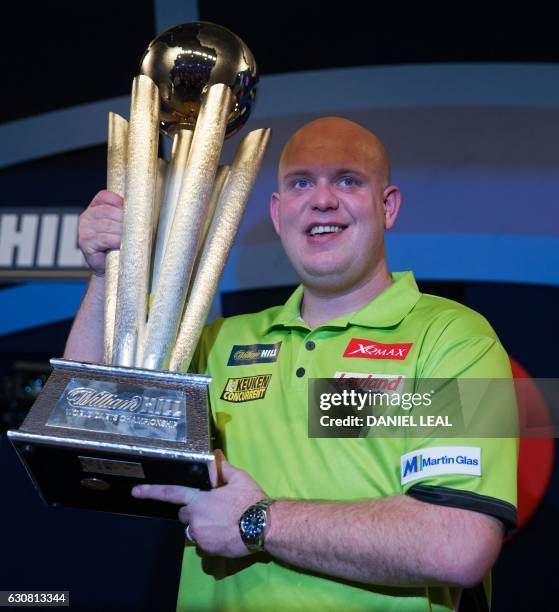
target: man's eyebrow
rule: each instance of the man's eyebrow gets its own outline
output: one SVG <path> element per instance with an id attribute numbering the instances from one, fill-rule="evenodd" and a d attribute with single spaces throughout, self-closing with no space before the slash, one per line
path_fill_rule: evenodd
<path id="1" fill-rule="evenodd" d="M 366 177 L 366 174 L 360 170 L 353 168 L 342 168 L 338 170 L 337 170 L 335 174 L 337 176 L 350 174 L 348 175 L 355 175 L 364 178 Z"/>
<path id="2" fill-rule="evenodd" d="M 317 172 L 309 169 L 302 168 L 292 170 L 283 176 L 285 178 L 289 178 L 297 176 L 312 176 Z M 344 167 L 333 170 L 333 175 L 348 174 L 354 174 L 358 175 L 365 176 L 364 172 L 356 168 L 347 167 Z"/>
<path id="3" fill-rule="evenodd" d="M 285 175 L 284 174 L 283 180 L 284 180 L 296 177 L 305 176 L 312 176 L 313 174 L 314 173 L 309 170 L 303 169 L 297 169 L 299 170 L 295 170 L 291 171 Z"/>

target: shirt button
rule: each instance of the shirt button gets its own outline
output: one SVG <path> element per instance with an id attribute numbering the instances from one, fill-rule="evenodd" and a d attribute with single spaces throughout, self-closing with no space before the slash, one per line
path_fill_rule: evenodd
<path id="1" fill-rule="evenodd" d="M 310 350 L 314 350 L 315 346 L 315 342 L 311 341 L 307 341 L 305 345 L 307 350 L 312 351 Z"/>
<path id="2" fill-rule="evenodd" d="M 305 374 L 305 369 L 302 367 L 301 367 L 296 370 L 296 376 L 299 377 L 303 377 Z"/>

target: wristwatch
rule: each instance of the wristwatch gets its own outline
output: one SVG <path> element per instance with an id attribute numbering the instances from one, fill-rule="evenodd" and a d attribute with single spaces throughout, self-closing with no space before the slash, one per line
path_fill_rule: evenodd
<path id="1" fill-rule="evenodd" d="M 239 528 L 241 537 L 248 550 L 252 552 L 260 552 L 264 550 L 264 542 L 266 529 L 269 525 L 269 514 L 267 510 L 274 500 L 270 499 L 264 499 L 249 507 L 243 514 L 239 521 Z"/>

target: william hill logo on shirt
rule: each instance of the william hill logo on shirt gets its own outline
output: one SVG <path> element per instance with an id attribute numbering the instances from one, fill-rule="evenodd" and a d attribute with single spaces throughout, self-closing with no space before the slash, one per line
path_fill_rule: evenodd
<path id="1" fill-rule="evenodd" d="M 272 344 L 238 345 L 233 346 L 227 365 L 232 366 L 246 365 L 258 363 L 271 363 L 277 361 L 278 356 L 281 346 L 281 342 Z"/>
<path id="2" fill-rule="evenodd" d="M 481 449 L 477 447 L 447 446 L 440 446 L 416 450 L 401 456 L 401 484 L 404 485 L 410 482 L 428 477 L 449 474 L 466 474 L 476 476 L 481 476 Z"/>
<path id="3" fill-rule="evenodd" d="M 412 343 L 396 344 L 385 344 L 364 339 L 352 338 L 349 343 L 342 357 L 351 358 L 386 359 L 405 360 L 410 349 L 413 345 Z"/>
<path id="4" fill-rule="evenodd" d="M 272 374 L 261 375 L 236 378 L 228 378 L 220 399 L 230 402 L 243 402 L 264 399 Z"/>

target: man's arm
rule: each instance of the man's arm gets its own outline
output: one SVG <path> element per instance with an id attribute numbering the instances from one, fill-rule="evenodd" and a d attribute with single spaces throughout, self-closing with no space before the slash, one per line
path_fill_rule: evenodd
<path id="1" fill-rule="evenodd" d="M 68 338 L 64 353 L 65 358 L 82 361 L 101 362 L 103 358 L 103 324 L 105 281 L 105 260 L 107 251 L 119 248 L 122 230 L 122 197 L 105 190 L 98 193 L 80 217 L 78 243 L 92 272 L 85 295 L 77 314 Z"/>
<path id="2" fill-rule="evenodd" d="M 475 512 L 425 503 L 404 495 L 353 503 L 277 501 L 270 508 L 270 528 L 266 540 L 266 550 L 276 558 L 299 567 L 346 579 L 373 584 L 397 586 L 418 586 L 438 584 L 467 587 L 479 583 L 495 562 L 500 551 L 503 534 L 502 524 L 497 519 Z"/>
<path id="3" fill-rule="evenodd" d="M 103 324 L 105 283 L 104 275 L 100 276 L 92 273 L 89 280 L 86 292 L 75 318 L 67 340 L 64 352 L 64 358 L 80 361 L 99 363 L 103 361 L 103 338 L 104 322 Z"/>
<path id="4" fill-rule="evenodd" d="M 469 586 L 479 583 L 495 561 L 499 553 L 503 534 L 502 524 L 496 519 L 473 511 L 432 505 L 403 495 L 379 499 L 347 503 L 281 500 L 274 502 L 268 510 L 270 519 L 264 547 L 274 558 L 298 567 L 349 580 L 379 585 L 416 586 L 439 584 Z M 238 522 L 241 515 L 249 506 L 267 496 L 245 471 L 234 468 L 222 459 L 222 476 L 225 484 L 208 492 L 184 487 L 159 485 L 141 485 L 133 489 L 133 496 L 180 504 L 179 519 L 190 526 L 190 531 L 198 546 L 207 553 L 230 557 L 239 557 L 249 554 L 240 536 Z"/>

